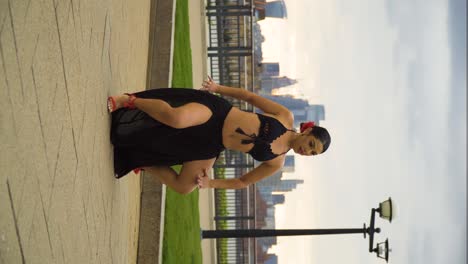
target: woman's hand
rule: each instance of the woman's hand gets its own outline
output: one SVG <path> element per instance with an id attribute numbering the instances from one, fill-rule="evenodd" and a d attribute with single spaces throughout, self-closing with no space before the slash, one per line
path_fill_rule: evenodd
<path id="1" fill-rule="evenodd" d="M 199 189 L 208 188 L 210 188 L 210 178 L 208 176 L 206 169 L 204 168 L 202 172 L 202 173 L 197 176 L 197 184 Z"/>
<path id="2" fill-rule="evenodd" d="M 199 89 L 205 91 L 212 93 L 217 93 L 218 91 L 219 85 L 213 81 L 213 79 L 209 76 L 207 76 L 207 80 L 205 80 L 202 84 L 202 88 Z"/>

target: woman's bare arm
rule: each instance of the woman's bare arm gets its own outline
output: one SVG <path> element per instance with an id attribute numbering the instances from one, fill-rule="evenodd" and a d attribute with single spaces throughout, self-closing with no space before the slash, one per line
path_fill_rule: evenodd
<path id="1" fill-rule="evenodd" d="M 272 175 L 282 167 L 276 163 L 271 164 L 265 162 L 260 165 L 251 171 L 244 175 L 239 178 L 231 179 L 209 179 L 206 173 L 198 178 L 198 184 L 199 188 L 206 188 L 229 189 L 238 189 L 245 188 L 250 185 L 261 180 L 262 179 Z"/>
<path id="2" fill-rule="evenodd" d="M 247 102 L 260 109 L 264 112 L 284 119 L 289 122 L 293 122 L 293 114 L 285 107 L 275 102 L 270 100 L 251 92 L 241 88 L 236 88 L 220 85 L 216 83 L 209 77 L 208 80 L 203 83 L 203 90 L 235 98 Z"/>

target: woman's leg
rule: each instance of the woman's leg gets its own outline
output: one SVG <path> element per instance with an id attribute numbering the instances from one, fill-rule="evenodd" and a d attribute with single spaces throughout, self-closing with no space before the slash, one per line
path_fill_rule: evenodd
<path id="1" fill-rule="evenodd" d="M 212 114 L 211 110 L 204 105 L 196 102 L 188 103 L 182 106 L 177 107 L 173 107 L 163 100 L 157 99 L 136 98 L 133 100 L 127 95 L 120 95 L 118 96 L 113 96 L 108 98 L 108 107 L 110 112 L 114 111 L 122 107 L 127 103 L 130 103 L 140 110 L 146 113 L 154 119 L 171 127 L 181 129 L 202 124 L 209 120 Z M 115 104 L 115 107 L 112 105 Z"/>
<path id="2" fill-rule="evenodd" d="M 179 184 L 177 181 L 178 174 L 170 167 L 166 166 L 154 166 L 152 167 L 145 167 L 141 168 L 146 172 L 144 173 L 148 173 L 154 177 L 156 177 L 161 183 L 165 184 L 173 189 L 177 191 L 179 190 Z"/>
<path id="3" fill-rule="evenodd" d="M 212 114 L 211 110 L 204 105 L 197 103 L 189 103 L 179 107 L 173 107 L 163 100 L 157 99 L 151 99 L 135 98 L 134 104 L 138 109 L 146 113 L 153 118 L 169 126 L 179 129 L 203 124 L 209 120 Z"/>
<path id="4" fill-rule="evenodd" d="M 197 177 L 204 173 L 204 169 L 208 170 L 212 167 L 215 161 L 215 157 L 214 159 L 192 161 L 184 163 L 181 170 L 180 174 L 178 174 L 171 168 L 167 166 L 143 167 L 144 173 L 148 173 L 159 179 L 163 184 L 165 184 L 175 191 L 182 194 L 187 194 L 193 191 L 197 186 Z"/>
<path id="5" fill-rule="evenodd" d="M 186 174 L 182 174 L 178 175 L 172 168 L 165 166 L 159 166 L 157 167 L 144 167 L 143 170 L 159 180 L 164 184 L 171 188 L 173 190 L 181 194 L 186 194 L 190 193 L 194 190 L 197 185 L 196 179 L 198 174 L 191 173 L 191 175 Z"/>

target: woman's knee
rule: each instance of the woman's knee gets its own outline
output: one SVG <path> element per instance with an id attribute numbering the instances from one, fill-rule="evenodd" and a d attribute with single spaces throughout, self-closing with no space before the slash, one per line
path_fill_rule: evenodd
<path id="1" fill-rule="evenodd" d="M 203 105 L 196 103 L 189 103 L 189 104 L 173 109 L 169 115 L 168 119 L 170 119 L 171 126 L 175 128 L 184 128 L 188 127 L 202 124 L 208 121 L 212 114 L 211 110 L 207 107 Z"/>

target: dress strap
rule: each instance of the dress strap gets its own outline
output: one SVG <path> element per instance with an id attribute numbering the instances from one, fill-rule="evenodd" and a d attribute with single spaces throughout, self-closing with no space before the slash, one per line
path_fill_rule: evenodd
<path id="1" fill-rule="evenodd" d="M 290 149 L 286 151 L 277 155 L 278 156 L 280 156 L 286 154 Z"/>

